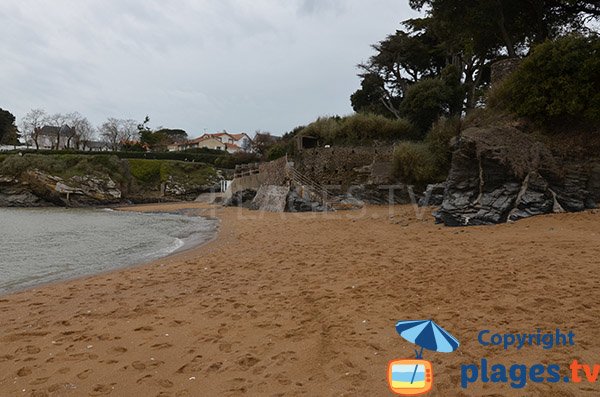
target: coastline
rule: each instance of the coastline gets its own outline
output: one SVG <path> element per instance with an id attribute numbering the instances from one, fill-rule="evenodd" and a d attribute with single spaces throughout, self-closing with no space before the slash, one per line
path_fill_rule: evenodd
<path id="1" fill-rule="evenodd" d="M 184 202 L 178 203 L 168 203 L 180 207 L 195 210 L 196 213 L 186 213 L 181 211 L 171 210 L 161 210 L 161 205 L 165 205 L 160 203 L 144 204 L 139 205 L 135 204 L 112 207 L 93 207 L 89 209 L 101 210 L 120 211 L 163 214 L 171 214 L 183 216 L 198 216 L 211 221 L 215 221 L 215 227 L 209 239 L 204 239 L 198 235 L 192 238 L 179 239 L 182 241 L 182 245 L 165 254 L 159 254 L 160 251 L 149 253 L 149 258 L 140 258 L 130 263 L 121 265 L 110 269 L 102 270 L 98 270 L 92 273 L 66 277 L 29 286 L 21 287 L 7 291 L 0 292 L 0 299 L 5 296 L 42 288 L 52 285 L 104 275 L 132 268 L 148 265 L 162 261 L 172 256 L 196 249 L 215 240 L 218 236 L 220 225 L 220 219 L 214 216 L 199 215 L 198 212 L 208 211 L 208 208 L 191 206 Z M 144 208 L 138 210 L 137 206 L 143 206 Z M 38 207 L 37 208 L 42 209 L 45 207 Z"/>
<path id="2" fill-rule="evenodd" d="M 284 214 L 252 212 L 235 208 L 209 208 L 200 203 L 180 203 L 222 219 L 218 236 L 210 243 L 143 265 L 0 297 L 0 390 L 8 395 L 168 395 L 176 396 L 301 395 L 346 396 L 388 395 L 385 374 L 388 360 L 413 357 L 412 345 L 402 341 L 393 328 L 396 320 L 433 318 L 461 341 L 460 350 L 450 355 L 429 352 L 425 357 L 433 363 L 436 373 L 434 396 L 457 395 L 461 365 L 486 357 L 492 362 L 564 362 L 575 357 L 592 364 L 600 351 L 600 344 L 593 325 L 600 314 L 599 307 L 587 303 L 599 299 L 597 267 L 600 214 L 589 212 L 536 217 L 511 224 L 484 227 L 446 228 L 417 218 L 411 206 L 380 207 L 336 214 Z M 483 329 L 517 332 L 558 327 L 575 331 L 576 345 L 570 349 L 505 351 L 477 345 L 477 333 Z M 524 391 L 477 383 L 462 392 L 464 396 L 491 394 L 519 396 Z M 570 383 L 553 386 L 554 395 L 595 395 L 588 385 Z M 527 387 L 527 395 L 550 395 L 546 386 L 533 384 Z M 168 204 L 161 210 L 176 209 L 177 204 Z"/>

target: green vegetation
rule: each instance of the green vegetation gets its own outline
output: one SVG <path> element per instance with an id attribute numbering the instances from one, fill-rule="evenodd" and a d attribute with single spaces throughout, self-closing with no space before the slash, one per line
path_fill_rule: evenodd
<path id="1" fill-rule="evenodd" d="M 433 182 L 444 179 L 444 175 L 441 175 L 435 164 L 435 160 L 434 156 L 425 143 L 421 142 L 402 142 L 395 148 L 393 156 L 393 166 L 396 176 L 406 183 L 420 185 Z"/>
<path id="2" fill-rule="evenodd" d="M 167 160 L 129 159 L 121 159 L 113 155 L 100 155 L 88 156 L 70 154 L 52 155 L 27 154 L 22 156 L 18 155 L 0 155 L 0 174 L 19 178 L 25 171 L 37 169 L 53 176 L 57 176 L 66 180 L 74 176 L 81 176 L 88 175 L 102 178 L 109 177 L 114 181 L 127 187 L 133 183 L 138 191 L 155 191 L 160 189 L 160 184 L 169 181 L 173 181 L 184 186 L 204 186 L 209 185 L 216 179 L 216 172 L 213 167 L 202 163 L 197 163 Z"/>
<path id="3" fill-rule="evenodd" d="M 207 181 L 216 176 L 214 168 L 208 167 L 204 164 L 179 162 L 180 161 L 158 160 L 129 159 L 128 161 L 131 174 L 135 179 L 145 184 L 150 184 L 155 185 L 166 182 L 171 178 L 182 183 L 196 184 L 198 185 L 207 184 Z"/>
<path id="4" fill-rule="evenodd" d="M 460 130 L 460 119 L 455 117 L 450 119 L 443 118 L 436 122 L 426 137 L 423 142 L 402 142 L 396 146 L 393 156 L 393 169 L 396 176 L 403 182 L 419 186 L 423 186 L 429 183 L 439 182 L 444 180 L 450 166 L 451 156 L 451 140 L 457 136 Z"/>
<path id="5" fill-rule="evenodd" d="M 0 145 L 6 144 L 7 145 L 19 145 L 19 132 L 15 124 L 15 118 L 13 114 L 6 110 L 0 108 Z"/>
<path id="6" fill-rule="evenodd" d="M 417 135 L 411 123 L 403 119 L 390 119 L 380 115 L 372 114 L 359 113 L 350 116 L 342 117 L 337 116 L 320 118 L 297 132 L 298 135 L 311 136 L 318 138 L 321 144 L 352 145 L 358 145 L 371 144 L 377 141 L 382 142 L 391 142 L 395 141 L 415 138 Z"/>
<path id="7" fill-rule="evenodd" d="M 408 118 L 424 136 L 438 116 L 458 116 L 481 105 L 486 90 L 490 82 L 490 68 L 493 63 L 508 56 L 514 58 L 527 56 L 535 46 L 570 32 L 587 32 L 586 22 L 600 17 L 600 4 L 596 1 L 557 1 L 551 0 L 529 1 L 512 0 L 502 1 L 416 0 L 408 0 L 412 9 L 425 12 L 425 17 L 403 21 L 403 27 L 372 46 L 375 54 L 360 66 L 361 87 L 349 98 L 356 112 L 372 112 L 392 118 Z M 555 108 L 556 103 L 541 104 L 535 92 L 530 101 L 525 101 L 518 113 L 543 117 L 547 114 L 565 114 L 560 108 L 568 107 L 571 113 L 582 106 L 565 103 Z M 557 58 L 547 65 L 558 63 L 559 68 L 549 71 L 551 76 L 564 76 L 574 71 L 572 62 L 578 57 L 568 56 L 563 63 L 561 53 L 546 51 L 547 57 Z M 548 84 L 556 83 L 557 92 L 566 83 L 552 78 L 546 79 L 545 69 L 539 69 L 531 62 L 531 76 Z M 598 67 L 593 62 L 581 67 L 580 84 L 589 83 L 587 76 L 598 75 Z M 455 78 L 449 79 L 447 74 L 449 66 L 455 69 Z M 559 49 L 570 51 L 567 45 Z M 542 107 L 547 108 L 538 113 Z"/>
<path id="8" fill-rule="evenodd" d="M 600 38 L 596 36 L 571 35 L 552 41 L 548 41 L 536 47 L 512 75 L 490 94 L 489 105 L 494 108 L 510 110 L 518 115 L 531 119 L 546 130 L 569 125 L 600 123 Z"/>
<path id="9" fill-rule="evenodd" d="M 122 151 L 99 152 L 68 150 L 21 150 L 5 152 L 9 154 L 23 153 L 21 154 L 47 155 L 51 156 L 62 155 L 99 156 L 105 156 L 112 155 L 122 159 L 172 160 L 190 162 L 198 162 L 213 165 L 220 168 L 234 169 L 235 165 L 247 162 L 249 156 L 245 154 L 230 154 L 226 152 L 207 149 L 199 149 L 198 151 L 170 152 L 142 152 L 136 151 L 132 152 Z M 257 157 L 253 157 L 251 161 L 255 161 Z"/>
<path id="10" fill-rule="evenodd" d="M 106 175 L 115 176 L 114 180 L 122 180 L 125 171 L 123 167 L 123 163 L 115 156 L 100 155 L 96 156 L 84 156 L 69 154 L 64 154 L 51 156 L 34 154 L 21 155 L 6 155 L 0 165 L 0 175 L 6 175 L 17 177 L 27 170 L 37 169 L 62 178 L 69 178 L 73 176 L 90 175 Z"/>

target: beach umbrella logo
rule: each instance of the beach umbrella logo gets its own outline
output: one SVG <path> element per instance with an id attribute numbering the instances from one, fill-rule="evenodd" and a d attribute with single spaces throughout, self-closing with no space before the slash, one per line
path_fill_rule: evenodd
<path id="1" fill-rule="evenodd" d="M 388 384 L 391 390 L 397 395 L 412 396 L 424 394 L 430 391 L 433 385 L 433 369 L 430 362 L 422 359 L 424 349 L 439 352 L 447 353 L 455 351 L 459 346 L 459 341 L 444 329 L 431 320 L 413 320 L 409 321 L 399 321 L 396 325 L 397 332 L 406 340 L 421 348 L 415 350 L 416 359 L 402 359 L 390 361 L 388 365 Z"/>

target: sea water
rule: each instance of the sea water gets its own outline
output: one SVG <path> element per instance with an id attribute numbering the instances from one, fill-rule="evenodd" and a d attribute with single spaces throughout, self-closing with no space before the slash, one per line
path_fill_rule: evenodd
<path id="1" fill-rule="evenodd" d="M 98 209 L 12 209 L 0 208 L 0 294 L 18 290 L 46 283 L 99 273 L 156 259 L 211 239 L 216 232 L 217 220 L 175 214 L 127 212 Z"/>

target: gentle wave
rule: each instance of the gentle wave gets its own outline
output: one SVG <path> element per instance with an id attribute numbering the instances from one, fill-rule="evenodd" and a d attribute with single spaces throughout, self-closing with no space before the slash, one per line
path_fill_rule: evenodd
<path id="1" fill-rule="evenodd" d="M 0 209 L 0 253 L 0 293 L 5 293 L 45 283 L 99 273 L 132 265 L 163 257 L 196 244 L 208 241 L 216 234 L 217 220 L 166 213 L 142 213 L 115 211 L 111 209 Z"/>

